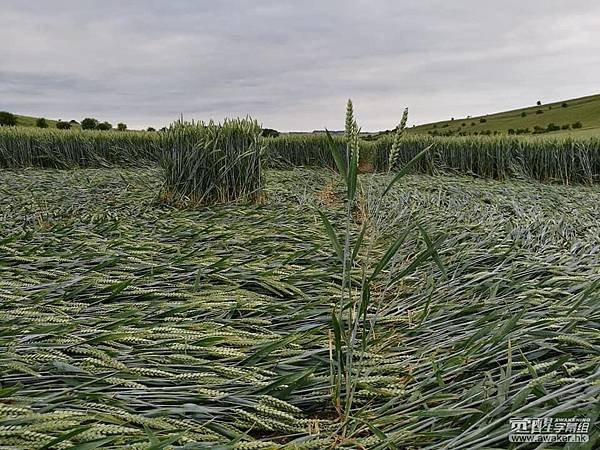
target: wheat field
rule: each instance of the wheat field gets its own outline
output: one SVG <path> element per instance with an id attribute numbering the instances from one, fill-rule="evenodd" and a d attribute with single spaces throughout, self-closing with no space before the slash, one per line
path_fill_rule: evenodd
<path id="1" fill-rule="evenodd" d="M 159 169 L 110 169 L 0 171 L 0 297 L 0 444 L 8 448 L 120 448 L 311 449 L 340 448 L 505 448 L 509 415 L 533 416 L 548 413 L 596 418 L 600 385 L 599 282 L 600 188 L 477 180 L 466 177 L 413 175 L 392 189 L 374 218 L 386 242 L 415 220 L 425 224 L 446 270 L 445 278 L 433 260 L 414 265 L 428 247 L 419 233 L 411 230 L 386 274 L 403 273 L 369 314 L 380 316 L 358 380 L 355 402 L 357 420 L 340 433 L 341 424 L 330 396 L 331 310 L 340 292 L 338 263 L 318 216 L 321 210 L 335 223 L 344 215 L 342 187 L 328 170 L 267 171 L 263 203 L 179 209 L 158 201 L 162 181 Z M 364 208 L 369 209 L 390 174 L 362 175 Z"/>

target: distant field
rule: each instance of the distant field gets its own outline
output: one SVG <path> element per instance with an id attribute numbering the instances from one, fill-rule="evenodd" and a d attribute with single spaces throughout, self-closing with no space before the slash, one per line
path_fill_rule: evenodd
<path id="1" fill-rule="evenodd" d="M 570 125 L 578 121 L 582 123 L 582 128 L 576 129 L 563 130 L 547 133 L 553 135 L 563 134 L 594 135 L 600 134 L 600 95 L 593 95 L 574 99 L 560 101 L 539 106 L 535 105 L 523 108 L 481 116 L 466 117 L 426 124 L 410 128 L 409 132 L 422 134 L 433 132 L 443 133 L 448 131 L 463 132 L 471 134 L 489 131 L 507 134 L 509 129 L 523 129 L 528 128 L 533 131 L 536 125 L 545 128 L 551 123 L 561 126 Z"/>

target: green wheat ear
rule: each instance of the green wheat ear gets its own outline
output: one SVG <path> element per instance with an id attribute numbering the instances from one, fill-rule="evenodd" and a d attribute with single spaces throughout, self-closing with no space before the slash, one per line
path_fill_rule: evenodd
<path id="1" fill-rule="evenodd" d="M 356 152 L 357 157 L 356 161 L 357 166 L 359 161 L 360 156 L 359 143 L 358 139 L 360 130 L 356 121 L 354 117 L 353 108 L 353 104 L 350 98 L 347 103 L 346 111 L 345 130 L 345 135 L 347 142 L 349 153 L 348 157 L 349 161 Z"/>
<path id="2" fill-rule="evenodd" d="M 348 99 L 347 104 L 346 110 L 345 129 L 345 133 L 347 138 L 349 138 L 352 134 L 354 127 L 356 123 L 354 117 L 353 109 L 353 105 L 351 99 Z"/>
<path id="3" fill-rule="evenodd" d="M 403 112 L 402 118 L 398 126 L 397 126 L 393 144 L 390 151 L 388 165 L 388 170 L 392 171 L 398 168 L 400 144 L 405 129 L 408 117 L 408 108 L 405 108 Z"/>

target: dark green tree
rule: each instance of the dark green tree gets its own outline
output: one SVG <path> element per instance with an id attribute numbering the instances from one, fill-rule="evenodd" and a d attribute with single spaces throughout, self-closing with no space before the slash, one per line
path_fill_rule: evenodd
<path id="1" fill-rule="evenodd" d="M 107 131 L 112 129 L 112 124 L 109 124 L 111 123 L 104 121 L 106 122 L 99 123 L 96 128 L 96 129 L 104 131 Z"/>
<path id="2" fill-rule="evenodd" d="M 89 118 L 84 118 L 81 122 L 81 128 L 84 130 L 91 130 L 95 129 L 98 125 L 98 123 L 97 119 L 87 117 Z"/>
<path id="3" fill-rule="evenodd" d="M 263 128 L 262 132 L 262 136 L 265 137 L 277 137 L 281 134 L 276 130 L 268 128 Z"/>
<path id="4" fill-rule="evenodd" d="M 549 123 L 546 129 L 549 132 L 557 131 L 560 130 L 560 126 L 557 125 L 553 123 Z"/>
<path id="5" fill-rule="evenodd" d="M 13 114 L 9 112 L 4 111 L 0 111 L 0 126 L 16 126 L 17 124 L 17 117 Z"/>

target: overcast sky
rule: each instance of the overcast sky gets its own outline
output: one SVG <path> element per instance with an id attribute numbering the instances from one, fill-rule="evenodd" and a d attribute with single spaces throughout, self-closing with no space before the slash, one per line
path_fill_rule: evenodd
<path id="1" fill-rule="evenodd" d="M 343 129 L 345 100 L 352 97 L 362 130 L 393 129 L 405 106 L 411 110 L 409 123 L 421 123 L 468 115 L 475 115 L 547 101 L 600 93 L 600 2 L 593 0 L 462 0 L 458 1 L 354 0 L 141 0 L 137 1 L 87 0 L 2 0 L 0 6 L 0 110 L 50 118 L 77 119 L 92 116 L 115 123 L 122 120 L 134 128 L 166 125 L 181 114 L 188 118 L 203 119 L 250 115 L 260 120 L 264 126 L 284 130 Z"/>

